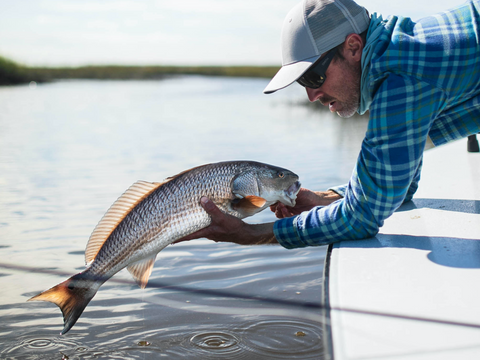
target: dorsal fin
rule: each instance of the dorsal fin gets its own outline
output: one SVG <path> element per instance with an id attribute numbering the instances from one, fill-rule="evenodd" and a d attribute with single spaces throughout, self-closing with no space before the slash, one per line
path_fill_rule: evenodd
<path id="1" fill-rule="evenodd" d="M 143 289 L 146 287 L 149 277 L 151 274 L 156 258 L 156 254 L 152 256 L 134 263 L 128 266 L 127 269 L 131 274 L 139 286 Z"/>
<path id="2" fill-rule="evenodd" d="M 152 192 L 164 183 L 154 183 L 143 181 L 138 181 L 126 190 L 124 194 L 118 198 L 115 202 L 109 209 L 94 229 L 87 244 L 85 252 L 85 260 L 87 265 L 93 261 L 106 240 L 118 225 L 133 208 Z"/>
<path id="3" fill-rule="evenodd" d="M 204 167 L 211 164 L 206 164 L 198 166 L 197 166 L 183 171 L 173 176 L 166 178 L 164 182 L 167 182 L 172 180 L 184 174 L 196 169 Z"/>

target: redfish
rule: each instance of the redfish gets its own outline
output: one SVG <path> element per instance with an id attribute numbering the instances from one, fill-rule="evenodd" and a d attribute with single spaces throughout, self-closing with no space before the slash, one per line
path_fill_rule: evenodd
<path id="1" fill-rule="evenodd" d="M 232 161 L 204 165 L 183 172 L 160 183 L 139 181 L 132 185 L 109 209 L 95 228 L 87 244 L 85 252 L 86 269 L 52 288 L 33 297 L 27 301 L 48 301 L 58 305 L 63 314 L 64 326 L 61 334 L 68 332 L 76 322 L 101 285 L 116 273 L 126 267 L 141 288 L 145 288 L 152 270 L 158 252 L 177 240 L 209 225 L 211 221 L 210 217 L 200 205 L 200 197 L 205 196 L 212 200 L 223 212 L 241 219 L 256 214 L 274 203 L 281 202 L 289 206 L 294 206 L 300 183 L 297 175 L 288 170 L 266 164 L 249 161 Z"/>

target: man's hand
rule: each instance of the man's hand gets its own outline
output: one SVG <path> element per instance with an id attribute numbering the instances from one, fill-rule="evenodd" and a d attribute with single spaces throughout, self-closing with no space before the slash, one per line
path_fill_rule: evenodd
<path id="1" fill-rule="evenodd" d="M 289 217 L 300 214 L 300 213 L 311 210 L 314 206 L 325 206 L 330 204 L 342 198 L 340 195 L 331 190 L 324 192 L 319 192 L 313 191 L 303 188 L 302 187 L 297 195 L 295 207 L 287 206 L 281 203 L 277 203 L 269 207 L 273 213 L 274 212 L 277 218 L 282 218 Z"/>
<path id="2" fill-rule="evenodd" d="M 211 218 L 211 224 L 207 227 L 174 242 L 176 243 L 201 238 L 205 238 L 219 242 L 230 242 L 242 245 L 272 244 L 277 242 L 273 234 L 273 223 L 259 224 L 248 224 L 233 216 L 224 213 L 211 201 L 206 197 L 202 197 L 200 201 L 201 205 Z"/>

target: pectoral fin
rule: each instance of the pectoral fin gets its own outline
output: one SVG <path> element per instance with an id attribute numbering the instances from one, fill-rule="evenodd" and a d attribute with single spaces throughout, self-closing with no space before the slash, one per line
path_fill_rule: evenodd
<path id="1" fill-rule="evenodd" d="M 152 271 L 156 257 L 156 255 L 153 256 L 134 263 L 128 266 L 127 269 L 131 274 L 139 286 L 143 289 L 146 287 L 147 283 Z"/>
<path id="2" fill-rule="evenodd" d="M 232 204 L 232 208 L 236 210 L 246 217 L 251 216 L 259 212 L 266 203 L 266 201 L 264 198 L 256 196 L 247 196 L 241 199 L 240 199 Z"/>

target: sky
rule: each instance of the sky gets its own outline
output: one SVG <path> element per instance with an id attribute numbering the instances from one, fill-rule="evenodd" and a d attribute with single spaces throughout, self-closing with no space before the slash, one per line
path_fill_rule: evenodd
<path id="1" fill-rule="evenodd" d="M 123 65 L 281 65 L 280 37 L 283 20 L 289 11 L 300 0 L 244 0 L 238 1 L 216 0 L 0 0 L 0 55 L 27 66 L 71 66 L 115 64 Z M 377 12 L 384 16 L 391 15 L 410 16 L 413 20 L 462 4 L 465 0 L 409 0 L 397 1 L 375 0 L 357 0 L 372 13 Z"/>

